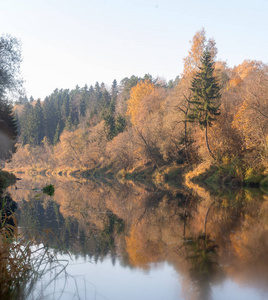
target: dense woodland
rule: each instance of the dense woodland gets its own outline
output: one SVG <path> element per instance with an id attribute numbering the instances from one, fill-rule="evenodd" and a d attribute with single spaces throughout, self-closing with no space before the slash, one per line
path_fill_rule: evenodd
<path id="1" fill-rule="evenodd" d="M 11 169 L 22 170 L 31 169 L 39 171 L 44 170 L 54 170 L 63 171 L 68 170 L 103 169 L 115 172 L 131 172 L 145 168 L 159 169 L 168 165 L 195 165 L 207 161 L 224 168 L 228 168 L 228 175 L 242 179 L 252 176 L 266 176 L 268 169 L 268 67 L 264 62 L 247 60 L 231 69 L 225 62 L 217 61 L 217 48 L 214 39 L 206 39 L 205 30 L 200 30 L 193 37 L 188 55 L 184 58 L 184 71 L 174 80 L 166 81 L 147 74 L 142 78 L 133 75 L 118 82 L 114 80 L 110 86 L 98 82 L 93 86 L 76 87 L 72 90 L 57 89 L 43 101 L 20 97 L 13 109 L 17 122 L 19 135 L 16 146 L 16 152 L 7 167 Z"/>

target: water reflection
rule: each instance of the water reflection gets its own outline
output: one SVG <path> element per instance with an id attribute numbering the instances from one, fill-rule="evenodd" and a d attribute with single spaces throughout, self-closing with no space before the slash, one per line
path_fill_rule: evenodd
<path id="1" fill-rule="evenodd" d="M 83 180 L 71 180 L 61 177 L 54 178 L 38 177 L 31 178 L 25 176 L 17 185 L 17 189 L 9 188 L 10 193 L 19 206 L 18 219 L 23 232 L 35 235 L 37 239 L 55 249 L 60 253 L 70 253 L 78 259 L 85 258 L 94 263 L 106 261 L 107 257 L 111 258 L 112 264 L 133 270 L 138 269 L 149 272 L 156 263 L 167 263 L 176 270 L 178 281 L 182 281 L 180 293 L 175 299 L 219 299 L 217 286 L 224 285 L 227 280 L 240 286 L 239 292 L 243 293 L 243 286 L 249 286 L 255 289 L 255 299 L 261 299 L 261 293 L 267 294 L 268 272 L 268 224 L 267 220 L 268 206 L 268 195 L 258 190 L 220 191 L 210 191 L 194 186 L 189 189 L 180 189 L 172 188 L 163 190 L 131 182 L 95 182 Z M 55 185 L 55 196 L 44 195 L 36 197 L 36 192 L 31 188 L 41 188 L 49 183 Z M 145 299 L 155 299 L 154 292 Z M 236 294 L 227 299 L 235 299 L 240 295 Z"/>

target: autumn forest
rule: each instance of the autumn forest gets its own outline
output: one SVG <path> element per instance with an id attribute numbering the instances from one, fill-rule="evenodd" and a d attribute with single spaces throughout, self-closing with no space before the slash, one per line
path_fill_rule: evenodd
<path id="1" fill-rule="evenodd" d="M 260 61 L 247 60 L 231 69 L 225 62 L 217 60 L 217 48 L 215 40 L 206 38 L 205 29 L 197 32 L 191 40 L 189 54 L 184 58 L 184 72 L 168 82 L 161 78 L 154 78 L 148 73 L 142 78 L 133 75 L 118 82 L 114 80 L 111 86 L 96 82 L 95 86 L 76 87 L 71 90 L 57 89 L 43 101 L 20 97 L 13 109 L 17 122 L 19 137 L 16 144 L 16 152 L 5 168 L 12 170 L 46 172 L 67 172 L 91 170 L 91 172 L 98 170 L 104 174 L 116 174 L 124 177 L 139 173 L 167 172 L 167 167 L 180 168 L 185 165 L 196 166 L 209 161 L 209 176 L 216 175 L 215 181 L 225 181 L 230 184 L 247 183 L 252 184 L 267 183 L 265 178 L 268 170 L 268 66 Z"/>

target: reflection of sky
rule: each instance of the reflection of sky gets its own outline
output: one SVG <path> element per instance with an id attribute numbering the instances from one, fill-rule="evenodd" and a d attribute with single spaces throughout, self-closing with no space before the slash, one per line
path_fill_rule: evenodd
<path id="1" fill-rule="evenodd" d="M 179 299 L 181 293 L 180 289 L 178 276 L 172 266 L 166 263 L 155 265 L 148 271 L 144 271 L 140 269 L 132 269 L 123 267 L 118 261 L 113 265 L 111 259 L 107 258 L 102 262 L 96 264 L 82 258 L 78 258 L 77 260 L 71 261 L 67 268 L 68 277 L 61 273 L 56 281 L 52 283 L 44 292 L 44 296 L 49 295 L 48 299 L 58 299 L 61 290 L 65 290 L 62 299 L 96 299 L 125 300 L 150 299 L 154 300 L 173 299 Z M 68 259 L 68 255 L 62 257 L 58 256 L 58 259 Z M 40 291 L 39 285 L 36 290 Z M 48 275 L 45 280 L 49 280 Z"/>
<path id="2" fill-rule="evenodd" d="M 221 285 L 212 287 L 212 299 L 219 300 L 227 300 L 225 299 L 232 300 L 261 300 L 268 299 L 268 293 L 264 293 L 263 291 L 258 290 L 251 287 L 247 287 L 244 285 L 239 285 L 236 283 L 228 279 L 228 280 L 224 281 Z"/>
<path id="3" fill-rule="evenodd" d="M 118 261 L 113 265 L 111 258 L 105 258 L 102 262 L 94 263 L 88 259 L 80 257 L 75 260 L 73 256 L 73 260 L 69 262 L 66 272 L 62 272 L 44 291 L 41 299 L 58 299 L 62 293 L 62 299 L 66 300 L 71 299 L 92 299 L 97 300 L 101 299 L 118 300 L 135 300 L 139 299 L 154 300 L 184 300 L 183 296 L 181 283 L 183 281 L 180 275 L 176 273 L 173 267 L 166 263 L 154 264 L 150 266 L 150 270 L 137 269 L 125 267 Z M 240 285 L 228 279 L 221 284 L 216 286 L 212 286 L 211 299 L 216 300 L 259 300 L 268 299 L 268 295 L 260 291 L 253 288 Z M 56 273 L 54 269 L 53 273 L 48 273 L 43 279 L 35 288 L 35 293 L 32 295 L 37 299 L 41 289 L 47 284 Z M 57 255 L 58 260 L 69 260 L 69 255 Z M 61 268 L 56 269 L 59 272 Z"/>

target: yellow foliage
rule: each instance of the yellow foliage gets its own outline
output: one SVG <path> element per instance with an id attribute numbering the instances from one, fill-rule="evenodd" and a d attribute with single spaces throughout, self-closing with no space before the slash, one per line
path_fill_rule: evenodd
<path id="1" fill-rule="evenodd" d="M 199 70 L 198 68 L 201 64 L 200 60 L 206 47 L 208 47 L 209 50 L 211 54 L 212 59 L 214 60 L 217 54 L 217 50 L 215 41 L 214 39 L 210 39 L 207 41 L 206 37 L 206 33 L 204 29 L 202 29 L 195 34 L 191 42 L 191 48 L 186 58 L 184 58 L 184 65 L 183 76 L 186 77 L 192 76 L 195 72 Z"/>
<path id="2" fill-rule="evenodd" d="M 229 81 L 229 87 L 234 87 L 239 85 L 242 81 L 241 77 L 237 76 L 233 78 Z"/>
<path id="3" fill-rule="evenodd" d="M 227 155 L 226 155 L 222 157 L 222 160 L 223 164 L 227 165 L 230 164 L 231 160 L 231 158 Z"/>
<path id="4" fill-rule="evenodd" d="M 229 87 L 235 87 L 237 86 L 246 78 L 259 68 L 259 63 L 255 61 L 247 60 L 244 61 L 244 62 L 236 67 L 234 67 L 233 71 L 234 73 L 232 78 L 230 79 L 229 83 Z"/>
<path id="5" fill-rule="evenodd" d="M 244 79 L 257 69 L 259 66 L 258 67 L 258 62 L 249 60 L 245 60 L 243 63 L 234 68 L 235 73 L 239 75 L 241 79 Z"/>
<path id="6" fill-rule="evenodd" d="M 244 101 L 234 117 L 234 119 L 231 126 L 241 132 L 245 142 L 246 149 L 250 149 L 255 147 L 256 141 L 252 136 L 252 131 L 254 131 L 254 129 L 252 125 L 252 121 L 249 114 L 249 109 L 247 101 Z"/>
<path id="7" fill-rule="evenodd" d="M 140 82 L 135 86 L 131 89 L 130 95 L 130 99 L 128 101 L 128 107 L 126 115 L 130 116 L 131 122 L 134 125 L 136 125 L 139 114 L 141 111 L 142 102 L 143 98 L 152 94 L 155 90 L 155 86 L 149 80 L 145 80 Z"/>

